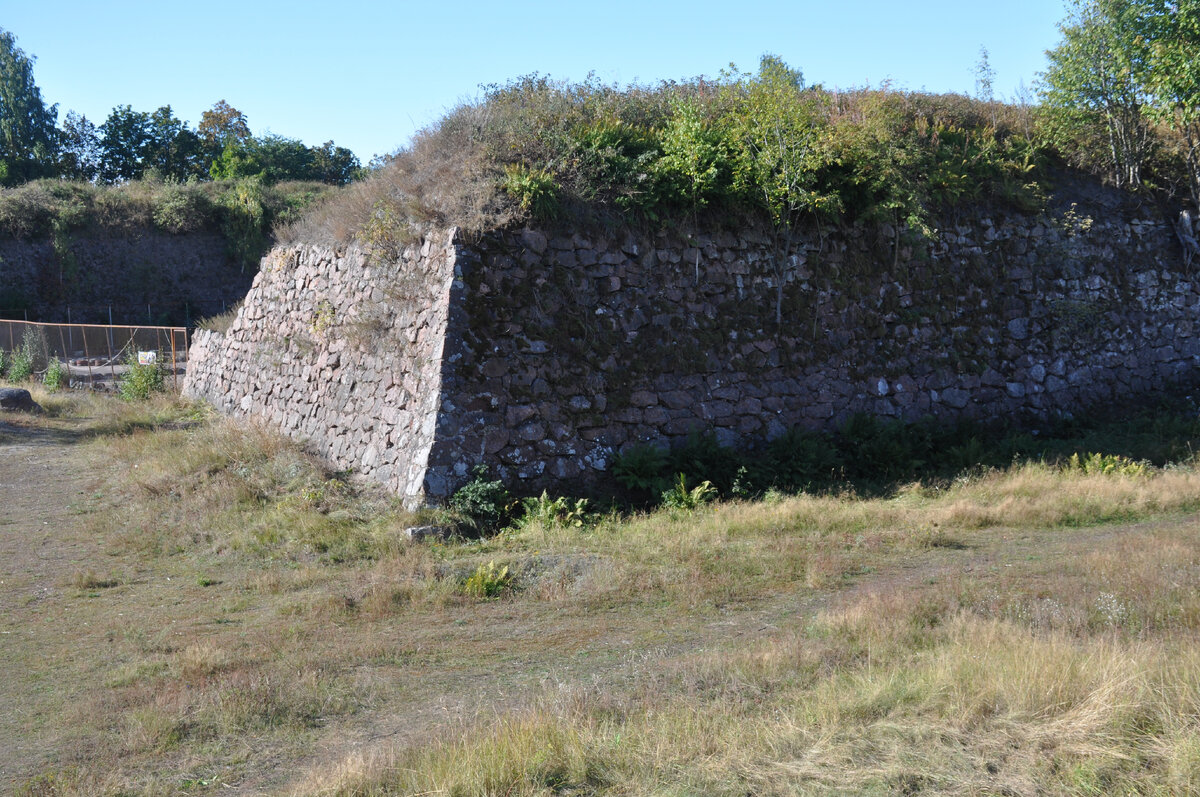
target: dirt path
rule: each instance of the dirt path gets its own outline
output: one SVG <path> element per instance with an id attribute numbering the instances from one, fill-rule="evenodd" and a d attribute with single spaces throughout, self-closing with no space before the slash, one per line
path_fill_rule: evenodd
<path id="1" fill-rule="evenodd" d="M 42 683 L 60 651 L 62 633 L 53 634 L 45 619 L 57 614 L 62 594 L 73 573 L 85 571 L 101 555 L 95 543 L 80 531 L 80 507 L 88 501 L 93 474 L 72 448 L 78 436 L 69 429 L 55 429 L 7 422 L 0 425 L 0 667 L 5 677 L 0 678 L 0 790 L 7 790 L 41 768 L 50 752 L 44 743 L 48 716 L 65 696 L 48 691 Z"/>

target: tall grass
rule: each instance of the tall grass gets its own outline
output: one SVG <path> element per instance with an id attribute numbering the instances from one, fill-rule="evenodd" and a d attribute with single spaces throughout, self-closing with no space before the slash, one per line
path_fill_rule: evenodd
<path id="1" fill-rule="evenodd" d="M 297 444 L 256 424 L 242 424 L 226 419 L 211 419 L 192 425 L 107 438 L 98 443 L 116 461 L 128 463 L 131 475 L 126 486 L 130 496 L 122 516 L 97 519 L 97 523 L 120 524 L 127 530 L 119 534 L 125 545 L 152 550 L 175 547 L 193 541 L 271 555 L 284 552 L 313 554 L 336 561 L 373 558 L 397 546 L 401 529 L 412 519 L 395 501 L 371 486 L 352 487 L 323 468 L 314 457 L 303 452 Z"/>

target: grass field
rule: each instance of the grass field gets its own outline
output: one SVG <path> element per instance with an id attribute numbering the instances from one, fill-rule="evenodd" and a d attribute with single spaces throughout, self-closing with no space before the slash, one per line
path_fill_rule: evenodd
<path id="1" fill-rule="evenodd" d="M 330 476 L 293 444 L 171 399 L 132 405 L 100 396 L 41 395 L 45 416 L 4 418 L 0 438 L 0 790 L 30 795 L 139 794 L 745 795 L 750 794 L 1186 794 L 1200 792 L 1200 474 L 1188 460 L 1159 468 L 1108 469 L 1027 464 L 868 498 L 801 495 L 596 519 L 578 528 L 531 523 L 483 541 L 411 544 L 402 529 L 419 521 L 382 493 Z"/>

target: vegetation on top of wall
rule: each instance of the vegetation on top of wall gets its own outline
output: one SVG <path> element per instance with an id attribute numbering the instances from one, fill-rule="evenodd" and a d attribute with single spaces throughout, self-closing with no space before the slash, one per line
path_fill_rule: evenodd
<path id="1" fill-rule="evenodd" d="M 184 182 L 144 179 L 113 185 L 50 179 L 35 180 L 15 188 L 0 189 L 0 237 L 27 239 L 61 238 L 73 234 L 122 234 L 151 229 L 173 234 L 207 231 L 224 234 L 229 244 L 231 257 L 247 266 L 253 266 L 270 245 L 272 227 L 292 221 L 307 209 L 336 194 L 339 189 L 320 182 L 268 182 L 254 177 L 210 182 Z"/>
<path id="2" fill-rule="evenodd" d="M 572 223 L 611 220 L 663 223 L 713 211 L 739 219 L 749 215 L 770 221 L 776 251 L 787 251 L 800 224 L 819 226 L 863 220 L 929 236 L 932 219 L 948 206 L 986 201 L 1029 211 L 1043 207 L 1050 168 L 1068 164 L 1125 188 L 1161 190 L 1175 198 L 1200 197 L 1200 70 L 1200 8 L 1159 0 L 1075 0 L 1036 91 L 1022 89 L 1012 103 L 994 100 L 986 50 L 978 66 L 977 98 L 901 91 L 888 87 L 841 90 L 806 84 L 802 73 L 768 54 L 753 74 L 732 68 L 715 77 L 621 87 L 590 78 L 577 84 L 535 75 L 484 87 L 480 98 L 454 108 L 342 197 L 284 234 L 290 239 L 346 243 L 352 239 L 389 249 L 414 238 L 432 222 L 476 233 L 526 219 Z"/>
<path id="3" fill-rule="evenodd" d="M 659 222 L 714 211 L 757 214 L 785 233 L 803 221 L 876 220 L 924 229 L 930 213 L 942 205 L 969 200 L 997 199 L 1032 209 L 1043 201 L 1038 181 L 1048 150 L 1037 136 L 1033 109 L 957 96 L 902 92 L 886 88 L 837 91 L 806 85 L 801 74 L 773 56 L 764 57 L 757 73 L 723 72 L 720 77 L 620 88 L 591 79 L 576 84 L 535 75 L 484 88 L 482 99 L 456 107 L 366 179 L 283 234 L 290 239 L 346 243 L 355 238 L 372 245 L 405 243 L 431 222 L 477 233 L 519 220 L 618 218 Z"/>

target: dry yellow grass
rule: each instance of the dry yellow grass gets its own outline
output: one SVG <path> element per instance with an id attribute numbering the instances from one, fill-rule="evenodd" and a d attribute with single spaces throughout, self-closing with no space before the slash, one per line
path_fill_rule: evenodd
<path id="1" fill-rule="evenodd" d="M 0 690 L 5 705 L 29 705 L 40 720 L 19 742 L 39 758 L 12 787 L 28 794 L 213 794 L 227 791 L 314 794 L 1017 794 L 1194 793 L 1200 784 L 1200 534 L 1200 477 L 1189 467 L 1122 476 L 1028 465 L 934 489 L 914 485 L 889 498 L 802 496 L 604 520 L 580 529 L 530 525 L 485 541 L 415 545 L 398 536 L 410 517 L 380 494 L 333 478 L 290 442 L 171 401 L 138 407 L 73 395 L 21 428 L 76 456 L 86 450 L 97 478 L 82 489 L 59 536 L 64 542 L 53 594 L 0 590 L 0 624 L 22 632 L 4 637 L 0 663 L 13 677 Z M 462 579 L 491 560 L 514 573 L 514 588 L 497 601 L 467 597 Z"/>
<path id="2" fill-rule="evenodd" d="M 1191 793 L 1199 784 L 1200 659 L 1190 645 L 1134 643 L 1040 635 L 1010 623 L 955 614 L 936 629 L 915 630 L 923 610 L 910 600 L 869 598 L 817 619 L 814 632 L 769 642 L 750 652 L 707 657 L 617 705 L 603 697 L 546 699 L 538 708 L 485 721 L 417 750 L 353 754 L 329 771 L 315 772 L 294 787 L 293 794 L 415 794 L 542 795 L 556 793 L 766 794 L 891 793 Z"/>

